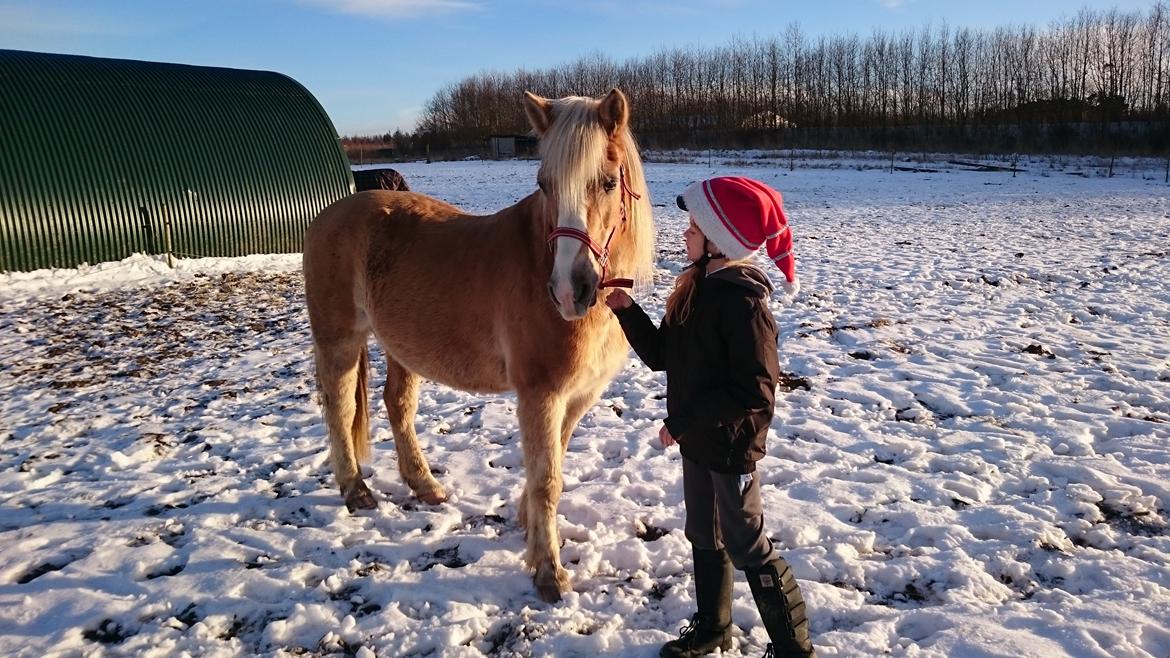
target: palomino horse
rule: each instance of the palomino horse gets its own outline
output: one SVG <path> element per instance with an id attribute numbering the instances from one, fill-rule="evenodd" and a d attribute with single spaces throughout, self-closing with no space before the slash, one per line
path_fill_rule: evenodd
<path id="1" fill-rule="evenodd" d="M 349 510 L 376 508 L 375 496 L 361 478 L 357 462 L 368 457 L 367 340 L 371 330 L 389 358 L 384 398 L 394 438 L 400 474 L 420 500 L 436 505 L 447 498 L 420 450 L 413 423 L 420 377 L 473 392 L 516 391 L 526 479 L 517 517 L 527 533 L 526 559 L 542 599 L 555 602 L 570 585 L 561 563 L 555 513 L 562 490 L 561 462 L 574 427 L 625 362 L 629 348 L 611 311 L 595 302 L 608 274 L 647 281 L 653 268 L 653 225 L 641 162 L 628 127 L 628 100 L 616 89 L 600 100 L 578 97 L 549 100 L 526 93 L 523 107 L 540 140 L 539 189 L 514 205 L 489 216 L 468 216 L 449 204 L 416 193 L 372 191 L 352 195 L 327 207 L 307 228 L 304 252 L 305 287 L 333 471 Z"/>

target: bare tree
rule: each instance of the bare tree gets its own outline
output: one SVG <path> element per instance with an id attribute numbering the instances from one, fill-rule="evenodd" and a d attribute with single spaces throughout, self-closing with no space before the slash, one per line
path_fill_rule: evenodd
<path id="1" fill-rule="evenodd" d="M 517 97 L 526 88 L 551 97 L 572 94 L 599 95 L 618 85 L 637 103 L 636 129 L 665 144 L 722 143 L 744 138 L 773 141 L 781 134 L 810 142 L 843 144 L 846 137 L 866 134 L 886 145 L 892 137 L 922 141 L 950 126 L 961 140 L 973 135 L 1010 136 L 1020 123 L 1069 124 L 1064 135 L 1081 135 L 1075 123 L 1110 118 L 1166 123 L 1170 117 L 1170 11 L 1166 0 L 1157 0 L 1146 13 L 1082 9 L 1070 18 L 1054 21 L 1042 30 L 1030 25 L 977 29 L 940 24 L 894 34 L 874 30 L 866 39 L 851 33 L 808 40 L 795 22 L 776 37 L 734 38 L 721 48 L 665 48 L 645 57 L 616 62 L 601 52 L 590 53 L 564 66 L 503 72 L 481 72 L 441 88 L 428 100 L 416 131 L 435 143 L 474 143 L 492 132 L 528 130 Z M 780 133 L 780 126 L 794 124 L 799 128 Z M 877 127 L 881 130 L 857 131 L 854 127 Z"/>

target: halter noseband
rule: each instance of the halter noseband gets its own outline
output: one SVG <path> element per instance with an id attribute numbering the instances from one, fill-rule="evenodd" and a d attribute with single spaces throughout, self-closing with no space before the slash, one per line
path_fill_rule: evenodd
<path id="1" fill-rule="evenodd" d="M 566 237 L 578 240 L 590 249 L 601 267 L 601 281 L 598 286 L 599 289 L 610 288 L 632 288 L 634 284 L 633 280 L 628 278 L 606 279 L 609 257 L 609 247 L 618 226 L 613 226 L 604 245 L 598 244 L 585 230 L 569 227 L 557 227 L 550 232 L 548 240 L 551 249 L 556 238 L 561 237 Z M 635 200 L 641 200 L 641 195 L 634 192 L 628 185 L 625 175 L 624 166 L 619 169 L 620 185 L 622 193 L 620 211 L 622 225 L 627 221 L 626 194 Z"/>

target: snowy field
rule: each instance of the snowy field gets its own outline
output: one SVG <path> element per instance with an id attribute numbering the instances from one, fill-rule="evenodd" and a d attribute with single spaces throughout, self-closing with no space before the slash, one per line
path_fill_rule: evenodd
<path id="1" fill-rule="evenodd" d="M 655 656 L 694 608 L 677 451 L 657 447 L 665 381 L 633 360 L 584 419 L 568 450 L 561 513 L 562 555 L 576 588 L 558 605 L 541 604 L 520 559 L 524 543 L 513 509 L 523 480 L 514 398 L 474 396 L 427 384 L 417 420 L 422 445 L 452 499 L 433 508 L 413 500 L 398 476 L 388 422 L 378 415 L 368 481 L 383 501 L 377 512 L 349 515 L 330 479 L 325 434 L 314 399 L 310 344 L 297 256 L 183 261 L 175 271 L 150 257 L 74 270 L 0 275 L 0 654 L 16 656 Z M 797 240 L 798 271 L 805 291 L 791 303 L 774 299 L 785 379 L 761 472 L 768 530 L 801 579 L 819 655 L 852 658 L 1170 658 L 1170 191 L 1160 170 L 1123 169 L 1114 179 L 1028 162 L 1017 176 L 942 165 L 937 172 L 893 172 L 846 165 L 808 168 L 744 156 L 647 166 L 659 229 L 660 277 L 641 300 L 655 318 L 683 261 L 681 235 L 686 219 L 671 200 L 689 182 L 717 173 L 756 176 L 783 191 Z M 534 189 L 534 162 L 462 162 L 396 165 L 413 187 L 479 213 L 502 208 Z M 736 576 L 733 655 L 760 655 L 766 640 L 741 574 Z M 376 353 L 372 398 L 385 372 Z"/>

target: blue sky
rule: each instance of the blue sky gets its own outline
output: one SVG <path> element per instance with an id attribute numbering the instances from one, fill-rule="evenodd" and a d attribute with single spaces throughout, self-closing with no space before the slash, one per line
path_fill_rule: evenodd
<path id="1" fill-rule="evenodd" d="M 280 71 L 300 81 L 322 102 L 341 134 L 376 134 L 399 128 L 410 131 L 424 103 L 442 86 L 485 69 L 508 71 L 562 64 L 597 51 L 617 61 L 671 47 L 720 46 L 733 37 L 780 35 L 790 23 L 798 23 L 807 35 L 869 33 L 876 28 L 895 31 L 945 21 L 952 26 L 984 27 L 1028 23 L 1043 27 L 1053 20 L 1074 15 L 1081 7 L 1148 11 L 1154 0 L 1073 1 L 1045 0 L 834 0 L 785 2 L 754 0 L 556 1 L 548 0 L 131 0 L 0 0 L 0 48 Z"/>

